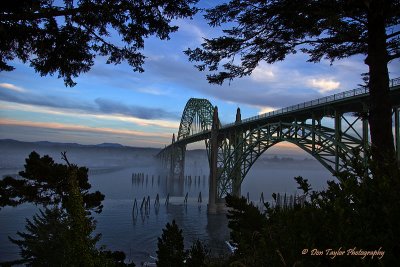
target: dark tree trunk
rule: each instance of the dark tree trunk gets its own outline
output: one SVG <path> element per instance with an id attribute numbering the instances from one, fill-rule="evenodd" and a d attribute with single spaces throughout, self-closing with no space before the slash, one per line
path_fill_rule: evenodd
<path id="1" fill-rule="evenodd" d="M 369 67 L 370 112 L 369 119 L 372 148 L 372 155 L 377 164 L 378 169 L 384 171 L 393 162 L 395 153 L 394 145 L 394 141 L 392 129 L 392 112 L 389 95 L 389 77 L 387 65 L 388 63 L 388 54 L 386 48 L 386 40 L 385 19 L 383 9 L 384 1 L 379 0 L 370 2 L 368 14 L 368 54 L 366 63 Z"/>

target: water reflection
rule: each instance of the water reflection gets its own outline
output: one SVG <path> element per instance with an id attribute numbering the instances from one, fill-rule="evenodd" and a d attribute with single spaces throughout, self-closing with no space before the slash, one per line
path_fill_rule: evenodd
<path id="1" fill-rule="evenodd" d="M 115 150 L 83 149 L 69 149 L 69 161 L 89 167 L 92 190 L 98 190 L 106 195 L 103 212 L 95 216 L 97 223 L 96 233 L 103 233 L 99 245 L 106 245 L 107 249 L 124 251 L 129 259 L 133 259 L 140 267 L 140 262 L 148 260 L 150 255 L 154 256 L 157 249 L 157 238 L 161 235 L 166 223 L 175 220 L 183 232 L 187 249 L 196 238 L 204 241 L 214 253 L 226 253 L 224 241 L 230 238 L 225 215 L 207 215 L 208 189 L 208 164 L 206 151 L 188 152 L 185 164 L 185 177 L 178 179 L 170 179 L 157 166 L 157 162 L 154 158 L 154 151 L 147 152 L 124 149 Z M 297 159 L 293 161 L 277 161 L 265 160 L 261 158 L 250 170 L 242 185 L 242 194 L 255 203 L 259 203 L 261 198 L 270 201 L 272 193 L 295 194 L 297 189 L 292 177 L 300 175 L 308 179 L 315 190 L 326 186 L 327 172 L 317 161 Z M 16 232 L 24 229 L 25 217 L 31 218 L 38 208 L 29 204 L 14 208 L 5 208 L 0 211 L 0 261 L 18 259 L 18 248 L 8 240 L 7 236 L 16 237 Z M 33 149 L 42 155 L 48 154 L 59 162 L 59 152 L 68 149 L 59 148 L 43 150 L 25 146 L 15 153 L 15 147 L 5 149 L 0 159 L 6 173 L 16 173 L 23 169 L 24 159 Z"/>
<path id="2" fill-rule="evenodd" d="M 229 237 L 225 215 L 216 215 L 211 217 L 207 216 L 207 201 L 202 201 L 208 197 L 208 178 L 204 173 L 203 176 L 189 174 L 180 179 L 170 179 L 165 175 L 156 173 L 157 169 L 150 172 L 135 168 L 117 171 L 113 173 L 112 183 L 110 183 L 110 174 L 98 174 L 90 178 L 93 182 L 95 188 L 105 193 L 106 197 L 102 214 L 95 217 L 98 222 L 97 231 L 103 233 L 101 242 L 107 245 L 109 249 L 124 250 L 129 259 L 133 259 L 137 264 L 148 259 L 149 255 L 155 255 L 157 248 L 157 238 L 161 235 L 166 223 L 174 220 L 183 231 L 185 245 L 188 249 L 194 240 L 200 239 L 215 253 L 227 253 L 224 243 Z M 131 221 L 128 226 L 127 221 Z M 121 196 L 130 196 L 125 198 Z"/>

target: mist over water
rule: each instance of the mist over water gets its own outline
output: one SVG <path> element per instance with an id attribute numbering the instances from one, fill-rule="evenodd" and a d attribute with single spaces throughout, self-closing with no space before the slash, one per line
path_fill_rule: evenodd
<path id="1" fill-rule="evenodd" d="M 226 215 L 207 215 L 208 189 L 208 178 L 209 170 L 206 150 L 195 150 L 187 151 L 185 163 L 185 178 L 172 180 L 167 178 L 154 156 L 158 153 L 159 149 L 132 148 L 112 146 L 86 146 L 40 143 L 23 143 L 7 141 L 0 141 L 0 177 L 16 174 L 23 169 L 24 163 L 30 152 L 34 150 L 42 156 L 49 155 L 57 162 L 62 163 L 60 152 L 67 151 L 69 162 L 89 168 L 89 178 L 93 191 L 98 190 L 105 195 L 103 213 L 94 215 L 97 222 L 96 233 L 103 233 L 99 244 L 111 250 L 121 250 L 139 266 L 141 262 L 149 260 L 149 255 L 156 256 L 157 238 L 161 235 L 166 223 L 175 220 L 183 231 L 186 249 L 197 239 L 203 240 L 214 253 L 221 254 L 228 252 L 224 243 L 229 237 Z M 249 194 L 250 200 L 258 204 L 262 192 L 266 201 L 272 201 L 271 193 L 299 193 L 293 177 L 300 176 L 309 179 L 313 189 L 319 190 L 327 186 L 325 181 L 334 179 L 320 163 L 305 154 L 272 154 L 267 151 L 255 163 L 243 181 L 241 191 L 243 196 Z M 10 242 L 7 237 L 17 238 L 16 232 L 24 230 L 25 218 L 30 218 L 39 208 L 29 204 L 25 204 L 14 208 L 8 207 L 0 210 L 0 261 L 18 259 L 18 247 Z M 146 212 L 140 212 L 140 207 L 144 198 L 150 197 L 150 209 Z M 154 204 L 158 193 L 160 201 L 159 209 Z M 135 198 L 138 209 L 133 213 Z M 165 205 L 166 199 L 169 194 L 169 205 Z M 200 193 L 203 202 L 198 202 Z M 187 193 L 187 204 L 183 204 Z"/>

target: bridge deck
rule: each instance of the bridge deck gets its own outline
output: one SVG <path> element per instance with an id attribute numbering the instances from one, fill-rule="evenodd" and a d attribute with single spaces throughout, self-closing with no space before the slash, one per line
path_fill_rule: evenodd
<path id="1" fill-rule="evenodd" d="M 232 123 L 224 125 L 221 129 L 226 129 L 231 127 L 246 126 L 256 123 L 283 121 L 293 121 L 294 118 L 301 120 L 311 118 L 312 113 L 317 117 L 333 115 L 333 110 L 339 110 L 343 113 L 352 112 L 363 112 L 363 103 L 367 103 L 369 95 L 369 92 L 367 88 L 358 88 L 352 90 L 317 99 L 288 107 L 251 117 L 243 120 L 240 124 Z M 398 78 L 391 80 L 390 94 L 393 106 L 400 106 L 400 78 Z"/>
<path id="2" fill-rule="evenodd" d="M 362 112 L 364 103 L 368 102 L 369 91 L 368 88 L 358 88 L 355 89 L 336 94 L 295 105 L 244 119 L 239 123 L 230 123 L 222 126 L 220 130 L 222 132 L 231 130 L 233 128 L 249 128 L 255 125 L 260 124 L 271 123 L 281 121 L 305 120 L 311 118 L 313 113 L 315 117 L 319 117 L 333 115 L 333 110 L 339 110 L 343 113 L 352 112 Z M 175 145 L 182 144 L 187 144 L 211 138 L 211 130 L 207 130 L 189 136 L 183 139 L 175 141 Z M 393 106 L 400 106 L 400 78 L 390 80 L 390 94 Z"/>

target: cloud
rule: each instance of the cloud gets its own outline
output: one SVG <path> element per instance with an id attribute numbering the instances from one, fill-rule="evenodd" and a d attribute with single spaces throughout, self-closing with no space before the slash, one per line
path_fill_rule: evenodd
<path id="1" fill-rule="evenodd" d="M 340 82 L 335 81 L 332 79 L 318 78 L 320 79 L 310 79 L 308 83 L 309 83 L 309 85 L 315 88 L 321 93 L 329 92 L 335 90 L 339 88 L 340 84 Z"/>
<path id="2" fill-rule="evenodd" d="M 192 39 L 194 37 L 198 43 L 202 43 L 204 41 L 203 38 L 206 38 L 206 35 L 204 31 L 199 27 L 193 24 L 193 22 L 189 24 L 187 20 L 178 20 L 177 23 L 177 25 L 181 34 L 184 33 L 190 34 Z"/>
<path id="3" fill-rule="evenodd" d="M 268 82 L 274 80 L 275 76 L 274 69 L 272 66 L 273 65 L 260 64 L 260 65 L 256 67 L 253 71 L 251 75 L 251 79 L 257 82 Z"/>
<path id="4" fill-rule="evenodd" d="M 170 134 L 162 133 L 156 133 L 139 131 L 126 129 L 119 129 L 99 127 L 92 127 L 84 125 L 58 123 L 48 122 L 23 121 L 19 120 L 7 119 L 0 119 L 0 125 L 4 125 L 21 126 L 29 127 L 44 128 L 60 130 L 78 131 L 87 132 L 91 132 L 113 134 L 120 134 L 137 136 L 146 137 L 151 137 L 170 138 Z"/>
<path id="5" fill-rule="evenodd" d="M 0 87 L 11 90 L 16 92 L 23 93 L 27 92 L 27 90 L 21 87 L 14 85 L 10 83 L 0 83 Z"/>
<path id="6" fill-rule="evenodd" d="M 94 105 L 90 103 L 80 100 L 77 101 L 73 98 L 69 98 L 64 96 L 50 95 L 45 95 L 27 92 L 25 95 L 14 94 L 8 91 L 0 90 L 0 100 L 10 102 L 21 104 L 25 104 L 38 106 L 58 108 L 69 109 L 76 109 L 88 111 L 94 111 Z"/>
<path id="7" fill-rule="evenodd" d="M 147 73 L 144 74 L 144 79 L 149 80 L 156 84 L 173 84 L 174 90 L 186 90 L 181 94 L 191 96 L 208 98 L 211 102 L 215 99 L 226 101 L 240 105 L 245 105 L 261 107 L 267 106 L 280 108 L 300 103 L 321 97 L 320 93 L 311 89 L 307 82 L 307 78 L 302 75 L 299 70 L 279 65 L 275 66 L 264 64 L 260 65 L 252 76 L 234 80 L 230 83 L 227 82 L 222 85 L 213 85 L 208 83 L 205 76 L 207 72 L 199 72 L 190 62 L 174 60 L 171 56 L 166 56 L 155 62 L 148 62 Z M 178 96 L 179 91 L 171 91 Z M 158 74 L 150 77 L 150 73 L 156 73 Z"/>
<path id="8" fill-rule="evenodd" d="M 111 114 L 96 114 L 84 113 L 78 110 L 65 109 L 49 107 L 43 107 L 25 104 L 20 104 L 0 101 L 0 110 L 16 110 L 28 112 L 33 113 L 33 112 L 40 113 L 55 115 L 68 116 L 72 116 L 77 119 L 86 118 L 100 120 L 119 121 L 131 123 L 142 126 L 152 126 L 164 128 L 169 129 L 177 129 L 179 126 L 179 121 L 165 120 L 149 120 L 137 118 L 131 116 Z"/>
<path id="9" fill-rule="evenodd" d="M 80 111 L 80 113 L 103 115 L 123 115 L 145 120 L 162 119 L 171 119 L 176 120 L 181 119 L 179 115 L 160 108 L 152 108 L 135 105 L 129 105 L 119 102 L 111 100 L 100 98 L 95 99 L 94 102 L 85 101 L 63 96 L 46 95 L 31 93 L 27 93 L 22 96 L 17 94 L 13 94 L 8 91 L 0 90 L 0 100 L 2 101 L 41 107 L 48 108 L 52 108 L 61 109 L 63 113 L 68 110 L 73 111 Z"/>
<path id="10" fill-rule="evenodd" d="M 156 88 L 151 88 L 147 87 L 149 88 L 140 88 L 135 91 L 137 91 L 143 93 L 159 96 L 160 95 L 167 95 L 171 92 L 168 90 L 163 90 Z"/>
<path id="11" fill-rule="evenodd" d="M 263 107 L 261 106 L 256 107 L 260 109 L 258 113 L 259 115 L 261 114 L 268 113 L 268 112 L 276 110 L 277 108 L 272 107 L 268 106 Z"/>
<path id="12" fill-rule="evenodd" d="M 118 102 L 111 100 L 101 98 L 97 98 L 95 101 L 101 113 L 110 114 L 120 114 L 124 115 L 131 116 L 143 119 L 159 119 L 168 118 L 179 119 L 178 115 L 174 113 L 166 111 L 160 108 L 151 108 L 133 105 L 128 105 Z"/>

